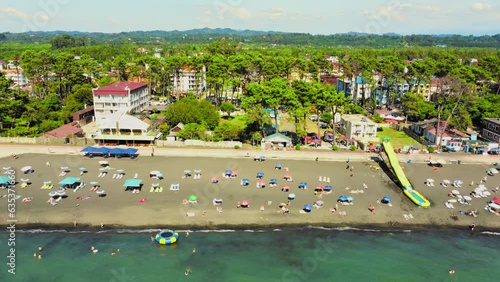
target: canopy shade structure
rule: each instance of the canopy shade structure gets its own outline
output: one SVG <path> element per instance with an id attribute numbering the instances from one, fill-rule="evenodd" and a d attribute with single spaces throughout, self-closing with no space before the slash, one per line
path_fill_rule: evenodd
<path id="1" fill-rule="evenodd" d="M 0 184 L 3 185 L 7 185 L 9 183 L 10 179 L 9 177 L 5 176 L 0 176 Z"/>
<path id="2" fill-rule="evenodd" d="M 58 183 L 61 185 L 72 185 L 79 181 L 80 179 L 81 178 L 73 177 L 67 177 Z"/>
<path id="3" fill-rule="evenodd" d="M 142 180 L 138 179 L 127 179 L 124 184 L 123 186 L 126 187 L 140 187 L 142 183 Z"/>
<path id="4" fill-rule="evenodd" d="M 124 149 L 120 148 L 94 147 L 88 147 L 84 148 L 81 152 L 93 154 L 103 154 L 124 155 L 132 155 L 137 153 L 139 149 L 132 148 L 128 148 Z"/>

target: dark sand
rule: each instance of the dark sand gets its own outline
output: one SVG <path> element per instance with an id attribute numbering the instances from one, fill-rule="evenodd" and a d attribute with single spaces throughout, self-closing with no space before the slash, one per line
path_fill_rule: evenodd
<path id="1" fill-rule="evenodd" d="M 141 157 L 137 160 L 107 158 L 113 169 L 125 169 L 126 175 L 121 179 L 111 179 L 116 170 L 111 170 L 105 178 L 97 178 L 100 158 L 88 159 L 78 155 L 26 154 L 15 160 L 8 158 L 0 159 L 0 167 L 10 166 L 16 169 L 18 182 L 23 176 L 29 178 L 32 184 L 24 189 L 17 185 L 17 194 L 23 196 L 17 202 L 16 213 L 17 227 L 72 227 L 76 220 L 78 229 L 87 228 L 113 227 L 134 228 L 177 228 L 276 227 L 301 225 L 336 226 L 367 226 L 404 229 L 417 227 L 430 228 L 465 228 L 474 222 L 477 229 L 500 230 L 500 217 L 484 210 L 487 201 L 493 197 L 472 200 L 471 205 L 465 206 L 455 203 L 455 209 L 448 209 L 443 205 L 449 198 L 447 193 L 455 188 L 444 188 L 438 185 L 444 178 L 453 181 L 460 178 L 465 184 L 459 189 L 462 195 L 467 195 L 475 188 L 468 185 L 472 181 L 478 183 L 488 169 L 489 165 L 448 165 L 436 171 L 424 164 L 404 164 L 404 169 L 414 188 L 431 201 L 431 207 L 427 209 L 419 208 L 410 201 L 382 168 L 378 170 L 371 166 L 380 167 L 376 162 L 350 162 L 355 167 L 353 172 L 346 170 L 346 162 L 325 162 L 282 160 L 268 160 L 259 163 L 244 157 L 236 159 L 180 157 Z M 88 186 L 76 192 L 67 190 L 68 197 L 54 207 L 47 203 L 48 193 L 59 188 L 58 182 L 63 179 L 59 175 L 61 166 L 69 166 L 72 170 L 67 176 L 79 177 L 79 167 L 86 167 L 89 171 L 80 178 Z M 324 206 L 307 214 L 299 213 L 305 204 L 312 204 L 319 199 L 314 193 L 315 185 L 329 185 L 318 181 L 320 176 L 330 177 L 334 192 L 323 196 Z M 132 178 L 137 172 L 144 185 L 140 194 L 123 191 L 125 179 Z M 278 178 L 278 187 L 256 189 L 256 174 L 259 170 L 265 173 L 264 179 L 267 183 L 272 178 Z M 279 162 L 289 169 L 294 181 L 286 183 L 291 186 L 290 192 L 286 193 L 281 191 L 285 171 L 273 168 Z M 337 212 L 332 214 L 328 209 L 335 207 L 339 195 L 354 196 L 354 205 L 344 206 L 339 204 Z M 293 193 L 297 196 L 291 203 L 290 214 L 284 215 L 278 207 L 279 203 L 286 203 L 288 193 Z M 202 169 L 202 176 L 200 180 L 182 178 L 185 169 Z M 90 190 L 90 181 L 98 181 L 108 196 L 102 198 Z M 500 175 L 488 178 L 486 186 L 491 190 L 500 184 Z M 226 180 L 221 177 L 223 172 L 228 169 L 238 171 L 238 178 Z M 165 179 L 159 181 L 148 177 L 151 170 L 163 171 Z M 198 195 L 198 204 L 183 205 L 182 201 L 192 194 Z M 223 198 L 222 213 L 217 212 L 212 203 L 213 198 Z M 459 210 L 469 211 L 476 209 L 480 212 L 477 218 L 459 214 Z M 52 190 L 40 190 L 44 180 L 50 180 L 56 185 Z M 392 196 L 392 207 L 376 202 L 384 196 Z M 164 188 L 162 193 L 150 192 L 151 183 L 158 183 Z M 24 175 L 19 169 L 28 164 L 36 171 L 32 174 Z M 245 209 L 235 207 L 240 200 L 250 200 L 250 207 Z M 424 183 L 428 177 L 435 179 L 435 187 L 427 187 Z M 174 192 L 169 190 L 171 183 L 180 183 L 180 191 Z M 296 187 L 302 180 L 308 183 L 308 190 L 301 190 Z M 244 188 L 240 185 L 241 178 L 250 178 L 250 185 Z M 0 209 L 7 211 L 7 198 L 1 198 Z M 3 224 L 9 219 L 6 212 L 1 212 L 0 219 Z M 211 176 L 219 176 L 219 184 L 210 184 Z M 29 203 L 20 202 L 23 197 L 33 197 L 33 201 Z M 362 194 L 351 194 L 350 190 L 365 190 Z M 374 205 L 375 213 L 368 212 L 369 205 Z M 78 200 L 77 197 L 91 196 L 89 200 Z M 413 219 L 405 219 L 404 214 L 412 215 Z M 6 195 L 8 190 L 0 190 L 0 195 Z M 145 204 L 138 203 L 141 198 L 146 198 Z M 187 217 L 186 213 L 195 213 L 194 217 Z M 368 189 L 363 189 L 362 183 L 368 184 Z M 265 206 L 265 211 L 260 211 L 261 204 Z M 51 167 L 46 166 L 47 161 L 51 162 Z M 339 215 L 342 210 L 346 216 Z"/>

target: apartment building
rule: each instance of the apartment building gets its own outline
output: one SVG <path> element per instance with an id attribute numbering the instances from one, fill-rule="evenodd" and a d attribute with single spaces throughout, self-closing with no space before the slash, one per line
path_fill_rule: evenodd
<path id="1" fill-rule="evenodd" d="M 142 111 L 150 105 L 150 94 L 146 84 L 134 82 L 119 82 L 96 89 L 93 89 L 93 95 L 95 118 L 98 123 L 110 115 L 119 111 L 122 112 L 137 113 Z"/>
<path id="2" fill-rule="evenodd" d="M 492 142 L 499 143 L 500 143 L 500 118 L 486 118 L 483 120 L 483 124 L 482 137 L 487 140 Z"/>

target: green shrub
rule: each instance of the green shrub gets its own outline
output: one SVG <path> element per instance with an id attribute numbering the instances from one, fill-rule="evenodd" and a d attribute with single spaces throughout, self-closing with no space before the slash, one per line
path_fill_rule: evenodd
<path id="1" fill-rule="evenodd" d="M 356 145 L 351 145 L 350 147 L 350 151 L 355 151 L 357 149 Z"/>
<path id="2" fill-rule="evenodd" d="M 301 150 L 301 145 L 300 144 L 296 144 L 295 149 L 296 150 L 298 151 Z"/>
<path id="3" fill-rule="evenodd" d="M 430 153 L 434 153 L 435 150 L 434 147 L 427 147 L 428 152 Z"/>
<path id="4" fill-rule="evenodd" d="M 234 148 L 235 149 L 239 149 L 241 147 L 239 145 L 235 145 Z"/>
<path id="5" fill-rule="evenodd" d="M 332 147 L 333 151 L 339 151 L 339 146 L 335 145 Z"/>

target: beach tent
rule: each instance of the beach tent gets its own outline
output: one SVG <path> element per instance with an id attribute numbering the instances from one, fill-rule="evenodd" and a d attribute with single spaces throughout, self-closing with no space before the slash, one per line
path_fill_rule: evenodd
<path id="1" fill-rule="evenodd" d="M 79 152 L 86 153 L 93 153 L 96 148 L 92 147 L 93 146 L 90 146 L 86 147 Z"/>
<path id="2" fill-rule="evenodd" d="M 7 185 L 9 183 L 10 179 L 8 176 L 0 176 L 0 185 Z"/>
<path id="3" fill-rule="evenodd" d="M 124 184 L 123 186 L 126 187 L 140 187 L 142 184 L 142 180 L 138 179 L 127 179 Z"/>
<path id="4" fill-rule="evenodd" d="M 119 148 L 111 148 L 113 149 L 109 149 L 108 153 L 116 155 L 123 154 L 124 150 Z"/>
<path id="5" fill-rule="evenodd" d="M 500 197 L 493 197 L 492 202 L 497 203 L 495 204 L 500 204 Z"/>
<path id="6" fill-rule="evenodd" d="M 124 149 L 122 154 L 128 155 L 132 155 L 137 153 L 138 151 L 138 149 L 132 148 L 126 148 L 128 149 Z"/>
<path id="7" fill-rule="evenodd" d="M 196 203 L 197 201 L 197 196 L 195 195 L 190 195 L 189 198 L 189 202 L 192 203 Z"/>
<path id="8" fill-rule="evenodd" d="M 80 178 L 74 177 L 66 177 L 66 178 L 59 182 L 59 184 L 64 186 L 65 185 L 70 185 L 70 186 L 74 184 L 80 180 Z"/>

